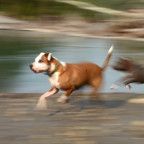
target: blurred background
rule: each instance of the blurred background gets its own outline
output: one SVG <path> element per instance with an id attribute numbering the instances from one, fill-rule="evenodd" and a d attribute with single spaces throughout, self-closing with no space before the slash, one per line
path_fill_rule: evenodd
<path id="1" fill-rule="evenodd" d="M 0 93 L 19 93 L 42 92 L 47 91 L 50 87 L 48 80 L 44 74 L 34 74 L 29 68 L 29 64 L 33 62 L 35 57 L 41 52 L 52 52 L 55 57 L 65 62 L 72 62 L 70 63 L 85 61 L 96 63 L 101 67 L 105 60 L 108 50 L 111 45 L 114 45 L 114 53 L 111 61 L 111 65 L 118 57 L 122 56 L 129 57 L 142 64 L 144 64 L 144 10 L 144 0 L 109 0 L 109 2 L 106 0 L 12 0 L 0 0 L 0 64 L 1 68 L 0 73 Z M 105 73 L 105 79 L 103 88 L 100 90 L 103 92 L 115 92 L 110 90 L 109 88 L 113 82 L 119 78 L 122 74 L 113 70 L 109 67 Z M 135 85 L 131 92 L 143 92 L 140 85 Z M 124 87 L 116 92 L 128 92 Z M 89 91 L 89 88 L 82 90 L 85 91 Z"/>

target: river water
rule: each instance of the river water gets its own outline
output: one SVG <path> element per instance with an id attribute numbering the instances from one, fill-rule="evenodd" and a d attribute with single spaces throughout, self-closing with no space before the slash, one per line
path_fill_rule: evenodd
<path id="1" fill-rule="evenodd" d="M 47 76 L 43 74 L 34 74 L 29 68 L 29 64 L 33 62 L 35 57 L 41 52 L 51 52 L 53 55 L 55 57 L 62 61 L 70 63 L 75 63 L 85 61 L 93 62 L 101 66 L 104 62 L 107 55 L 107 52 L 111 45 L 114 45 L 114 50 L 110 65 L 112 65 L 118 57 L 122 57 L 122 56 L 131 58 L 140 63 L 144 65 L 144 42 L 140 42 L 123 40 L 101 39 L 68 36 L 55 34 L 50 34 L 52 33 L 47 34 L 34 32 L 6 31 L 1 30 L 0 33 L 0 89 L 0 93 L 43 93 L 49 89 L 50 85 Z M 110 90 L 109 88 L 119 77 L 123 75 L 123 73 L 112 70 L 110 67 L 105 71 L 104 82 L 101 92 L 127 92 L 144 93 L 143 85 L 132 84 L 132 89 L 128 90 L 123 87 L 118 90 Z M 87 87 L 80 90 L 86 92 L 91 89 Z"/>

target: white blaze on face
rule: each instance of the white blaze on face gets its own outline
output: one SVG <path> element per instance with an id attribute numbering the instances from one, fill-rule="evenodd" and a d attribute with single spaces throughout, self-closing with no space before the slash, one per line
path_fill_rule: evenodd
<path id="1" fill-rule="evenodd" d="M 45 62 L 43 62 L 39 61 L 43 58 L 41 57 L 46 53 L 41 53 L 35 58 L 35 62 L 33 64 L 33 69 L 37 72 L 47 71 L 49 67 Z"/>
<path id="2" fill-rule="evenodd" d="M 35 58 L 35 62 L 37 62 L 38 64 L 39 60 L 41 60 L 42 56 L 46 53 L 41 52 L 43 53 L 41 53 Z"/>

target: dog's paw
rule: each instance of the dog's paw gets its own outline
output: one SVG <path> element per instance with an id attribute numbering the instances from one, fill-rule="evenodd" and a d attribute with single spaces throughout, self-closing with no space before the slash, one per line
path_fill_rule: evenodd
<path id="1" fill-rule="evenodd" d="M 41 111 L 42 110 L 47 110 L 47 104 L 45 100 L 42 100 L 38 102 L 35 108 L 35 110 Z"/>
<path id="2" fill-rule="evenodd" d="M 63 103 L 67 103 L 68 101 L 69 100 L 67 96 L 63 95 L 61 97 L 57 99 L 57 102 Z"/>
<path id="3" fill-rule="evenodd" d="M 128 83 L 126 86 L 126 88 L 131 89 L 131 87 Z"/>
<path id="4" fill-rule="evenodd" d="M 113 85 L 109 88 L 112 89 L 119 89 L 119 86 L 117 85 Z"/>

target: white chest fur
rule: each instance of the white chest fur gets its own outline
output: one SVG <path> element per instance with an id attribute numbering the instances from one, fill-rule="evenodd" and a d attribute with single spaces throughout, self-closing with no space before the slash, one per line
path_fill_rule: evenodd
<path id="1" fill-rule="evenodd" d="M 54 87 L 58 88 L 59 90 L 60 86 L 60 85 L 58 81 L 59 76 L 59 72 L 55 72 L 51 77 L 49 77 L 50 84 Z"/>

